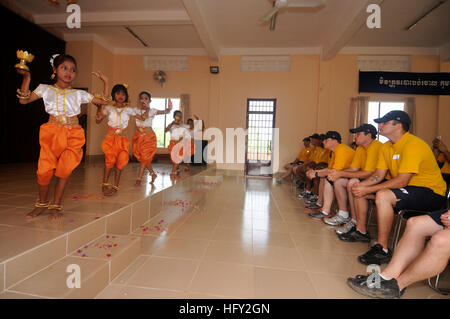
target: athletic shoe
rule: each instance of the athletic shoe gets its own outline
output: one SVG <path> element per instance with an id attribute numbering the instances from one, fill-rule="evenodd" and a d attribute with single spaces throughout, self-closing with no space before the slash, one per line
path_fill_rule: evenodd
<path id="1" fill-rule="evenodd" d="M 314 195 L 309 198 L 310 199 L 305 200 L 305 204 L 310 204 L 314 203 L 318 201 L 318 196 L 316 195 Z"/>
<path id="2" fill-rule="evenodd" d="M 343 226 L 336 229 L 335 232 L 339 235 L 347 233 L 352 230 L 356 230 L 356 222 L 351 219 L 344 225 Z"/>
<path id="3" fill-rule="evenodd" d="M 358 276 L 355 278 L 348 278 L 347 281 L 348 285 L 357 292 L 363 295 L 375 298 L 386 299 L 397 299 L 401 297 L 404 293 L 406 289 L 400 290 L 396 279 L 385 280 L 378 274 L 380 273 L 375 273 L 373 277 L 367 276 Z"/>
<path id="4" fill-rule="evenodd" d="M 319 211 L 317 212 L 309 213 L 308 215 L 313 218 L 316 219 L 320 220 L 321 219 L 329 215 L 324 214 L 322 211 Z"/>
<path id="5" fill-rule="evenodd" d="M 301 198 L 310 197 L 312 194 L 312 192 L 306 191 L 303 192 L 297 195 L 297 197 Z"/>
<path id="6" fill-rule="evenodd" d="M 305 205 L 305 208 L 312 210 L 316 210 L 317 209 L 322 208 L 322 205 L 317 203 L 312 203 L 308 205 Z"/>
<path id="7" fill-rule="evenodd" d="M 392 257 L 392 253 L 389 249 L 387 253 L 386 254 L 380 244 L 375 244 L 377 245 L 372 246 L 370 250 L 364 254 L 358 257 L 358 261 L 365 265 L 378 264 L 378 265 L 385 264 L 389 263 Z"/>
<path id="8" fill-rule="evenodd" d="M 277 178 L 276 181 L 277 184 L 281 184 L 283 180 L 281 177 L 279 178 Z"/>
<path id="9" fill-rule="evenodd" d="M 371 239 L 370 235 L 368 232 L 365 234 L 363 234 L 359 231 L 355 227 L 353 231 L 350 231 L 346 233 L 340 234 L 338 236 L 340 240 L 348 242 L 357 242 L 370 243 Z"/>
<path id="10" fill-rule="evenodd" d="M 335 216 L 328 218 L 324 218 L 323 221 L 325 224 L 333 226 L 337 226 L 342 225 L 348 223 L 351 219 L 350 217 L 344 218 L 338 214 L 335 215 Z"/>

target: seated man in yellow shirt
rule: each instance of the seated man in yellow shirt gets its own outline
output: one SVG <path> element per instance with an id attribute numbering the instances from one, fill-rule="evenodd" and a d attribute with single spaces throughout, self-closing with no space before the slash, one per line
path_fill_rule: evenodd
<path id="1" fill-rule="evenodd" d="M 297 195 L 300 198 L 306 198 L 314 200 L 317 200 L 318 188 L 318 184 L 315 180 L 308 179 L 306 176 L 306 172 L 311 169 L 319 169 L 328 167 L 329 155 L 329 150 L 324 149 L 321 145 L 322 145 L 322 139 L 318 133 L 314 133 L 310 138 L 313 149 L 312 153 L 309 160 L 302 164 L 293 168 L 293 172 L 297 178 L 305 181 L 306 187 L 305 191 Z M 314 188 L 312 191 L 313 185 L 314 183 Z"/>
<path id="2" fill-rule="evenodd" d="M 410 118 L 405 111 L 392 111 L 380 118 L 375 120 L 379 125 L 379 132 L 391 140 L 382 146 L 376 170 L 370 178 L 354 185 L 352 190 L 355 197 L 360 198 L 375 192 L 375 201 L 377 209 L 378 231 L 377 243 L 366 253 L 358 257 L 359 262 L 367 265 L 389 263 L 393 253 L 388 249 L 388 241 L 394 218 L 394 212 L 404 209 L 410 209 L 428 211 L 440 210 L 445 202 L 446 186 L 434 156 L 430 147 L 421 139 L 408 132 L 411 122 Z M 391 178 L 382 182 L 388 172 Z"/>
<path id="3" fill-rule="evenodd" d="M 364 206 L 360 207 L 361 212 L 359 212 L 352 194 L 351 190 L 354 184 L 359 182 L 371 176 L 375 170 L 378 159 L 379 148 L 383 145 L 376 139 L 378 134 L 377 129 L 372 125 L 366 123 L 349 131 L 354 134 L 355 141 L 357 146 L 354 158 L 349 168 L 342 170 L 332 170 L 328 177 L 334 184 L 334 188 L 339 210 L 338 214 L 331 218 L 323 219 L 326 224 L 334 226 L 345 224 L 346 225 L 335 230 L 338 235 L 345 234 L 351 234 L 356 228 L 357 223 L 359 223 L 358 215 L 367 215 L 368 203 L 367 199 L 364 199 Z M 350 205 L 351 219 L 348 211 L 347 198 Z M 365 225 L 367 219 L 363 218 L 362 222 Z M 365 237 L 363 242 L 368 242 Z"/>
<path id="4" fill-rule="evenodd" d="M 345 144 L 341 144 L 341 137 L 339 133 L 335 131 L 329 131 L 325 134 L 324 147 L 332 152 L 332 156 L 330 161 L 328 167 L 320 170 L 311 170 L 307 172 L 307 178 L 320 177 L 319 194 L 319 199 L 317 202 L 317 206 L 321 205 L 320 201 L 323 197 L 323 205 L 320 211 L 310 213 L 309 216 L 315 219 L 322 219 L 327 217 L 330 213 L 332 204 L 334 197 L 334 193 L 333 182 L 327 179 L 328 175 L 335 170 L 343 170 L 351 166 L 355 151 Z"/>
<path id="5" fill-rule="evenodd" d="M 298 166 L 310 160 L 313 151 L 313 147 L 310 145 L 311 141 L 309 137 L 304 137 L 303 142 L 304 147 L 299 153 L 294 161 L 285 165 L 284 167 L 286 170 L 285 174 L 281 176 L 281 177 L 277 179 L 277 183 L 282 183 L 282 180 L 289 176 L 293 173 L 293 169 Z"/>
<path id="6" fill-rule="evenodd" d="M 447 188 L 450 187 L 450 152 L 447 147 L 442 141 L 440 138 L 435 138 L 432 143 L 433 145 L 433 151 L 435 155 L 443 177 L 447 185 Z"/>

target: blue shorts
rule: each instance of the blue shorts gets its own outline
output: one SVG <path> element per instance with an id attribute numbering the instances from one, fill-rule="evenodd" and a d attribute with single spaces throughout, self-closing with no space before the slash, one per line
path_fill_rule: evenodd
<path id="1" fill-rule="evenodd" d="M 442 226 L 444 226 L 441 220 L 441 216 L 446 213 L 449 209 L 443 209 L 445 210 L 434 211 L 427 214 L 439 225 Z"/>

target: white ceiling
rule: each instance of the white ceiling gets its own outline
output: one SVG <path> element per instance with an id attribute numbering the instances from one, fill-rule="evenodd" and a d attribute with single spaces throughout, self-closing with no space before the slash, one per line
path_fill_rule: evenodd
<path id="1" fill-rule="evenodd" d="M 69 29 L 64 25 L 68 15 L 65 11 L 65 0 L 59 0 L 62 5 L 59 9 L 51 6 L 48 0 L 0 0 L 1 3 L 26 16 L 31 16 L 34 22 L 67 40 L 85 39 L 89 36 L 99 41 L 111 50 L 119 52 L 164 53 L 165 49 L 173 54 L 180 54 L 185 50 L 194 49 L 207 54 L 215 60 L 223 52 L 252 52 L 256 54 L 311 52 L 320 52 L 325 59 L 330 58 L 346 47 L 409 47 L 419 47 L 437 50 L 450 42 L 450 0 L 424 19 L 411 32 L 404 29 L 440 1 L 438 0 L 327 0 L 325 6 L 314 8 L 293 8 L 283 9 L 279 12 L 275 31 L 269 31 L 269 24 L 258 22 L 259 18 L 272 8 L 271 0 L 79 0 L 82 16 L 82 29 Z M 365 24 L 368 14 L 365 9 L 369 3 L 381 3 L 382 29 L 368 29 Z M 150 47 L 146 48 L 126 30 L 124 26 L 130 27 Z"/>

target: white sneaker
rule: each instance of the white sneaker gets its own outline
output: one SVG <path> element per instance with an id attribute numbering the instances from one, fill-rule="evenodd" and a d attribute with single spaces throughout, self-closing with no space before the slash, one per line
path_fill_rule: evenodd
<path id="1" fill-rule="evenodd" d="M 345 234 L 352 230 L 352 228 L 356 226 L 356 222 L 351 219 L 351 220 L 341 227 L 337 228 L 335 231 L 336 233 L 340 235 Z"/>
<path id="2" fill-rule="evenodd" d="M 334 216 L 329 218 L 325 218 L 323 219 L 324 223 L 325 223 L 332 226 L 337 226 L 345 224 L 351 220 L 351 218 L 350 217 L 346 218 L 344 218 L 338 214 L 337 214 Z"/>

